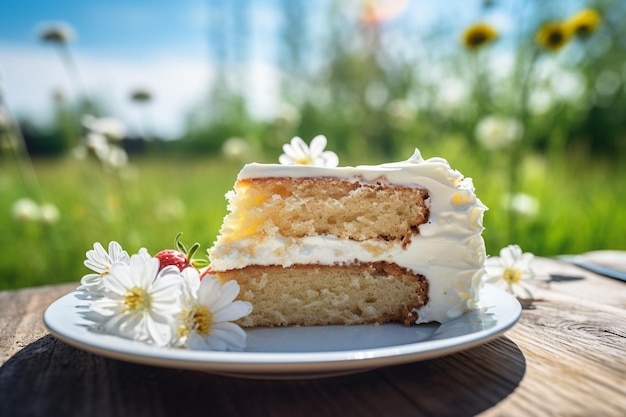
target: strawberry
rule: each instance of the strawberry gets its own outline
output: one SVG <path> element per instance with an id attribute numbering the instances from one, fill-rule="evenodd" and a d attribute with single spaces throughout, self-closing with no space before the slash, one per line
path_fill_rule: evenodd
<path id="1" fill-rule="evenodd" d="M 159 252 L 155 256 L 160 262 L 160 266 L 159 270 L 161 270 L 167 266 L 175 266 L 181 271 L 188 267 L 193 267 L 197 269 L 207 265 L 209 261 L 202 259 L 194 259 L 193 257 L 201 245 L 197 242 L 188 250 L 186 246 L 178 240 L 183 233 L 179 233 L 175 239 L 175 245 L 176 249 L 166 249 Z"/>
<path id="2" fill-rule="evenodd" d="M 162 250 L 154 256 L 160 261 L 160 266 L 159 270 L 161 270 L 167 266 L 176 266 L 181 271 L 190 266 L 192 266 L 189 262 L 185 253 L 183 253 L 177 250 L 168 249 L 166 250 Z"/>

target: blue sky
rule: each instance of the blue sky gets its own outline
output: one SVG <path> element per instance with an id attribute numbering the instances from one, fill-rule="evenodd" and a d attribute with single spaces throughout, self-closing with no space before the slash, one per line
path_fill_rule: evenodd
<path id="1" fill-rule="evenodd" d="M 201 52 L 206 42 L 204 35 L 206 30 L 208 1 L 198 0 L 171 1 L 163 0 L 109 0 L 105 1 L 85 0 L 51 1 L 39 0 L 3 0 L 0 4 L 0 41 L 26 45 L 37 44 L 37 29 L 43 22 L 70 22 L 78 34 L 75 47 L 97 50 L 101 53 L 122 56 L 144 57 L 159 50 L 173 48 L 188 53 Z"/>
<path id="2" fill-rule="evenodd" d="M 57 1 L 35 0 L 2 0 L 0 4 L 0 71 L 5 100 L 14 114 L 26 114 L 40 120 L 50 113 L 53 92 L 59 90 L 72 95 L 72 86 L 53 45 L 42 43 L 37 36 L 41 28 L 52 23 L 63 22 L 69 24 L 77 35 L 70 45 L 90 94 L 103 101 L 114 117 L 124 118 L 132 132 L 133 126 L 132 115 L 137 113 L 128 100 L 129 91 L 135 88 L 147 88 L 155 94 L 152 109 L 160 131 L 166 136 L 176 136 L 181 130 L 185 114 L 199 101 L 208 87 L 212 74 L 212 56 L 208 36 L 211 19 L 219 18 L 218 8 L 222 1 L 198 0 L 173 1 L 161 0 L 114 0 L 110 1 L 82 0 Z M 272 14 L 264 11 L 270 10 L 274 1 L 267 1 L 255 8 L 256 19 L 271 25 Z M 257 62 L 260 72 L 272 71 L 267 62 Z"/>
<path id="3" fill-rule="evenodd" d="M 61 91 L 70 96 L 76 95 L 53 45 L 45 45 L 37 38 L 38 30 L 47 23 L 67 22 L 77 35 L 70 45 L 90 94 L 105 105 L 111 116 L 123 119 L 131 132 L 138 125 L 137 110 L 128 99 L 129 92 L 136 88 L 148 88 L 155 96 L 150 108 L 160 134 L 174 137 L 182 131 L 185 116 L 193 106 L 198 104 L 209 88 L 215 68 L 215 48 L 210 37 L 211 29 L 224 23 L 221 11 L 224 4 L 248 4 L 252 22 L 251 51 L 250 62 L 244 63 L 251 69 L 247 87 L 253 108 L 259 110 L 261 118 L 278 103 L 267 103 L 276 96 L 280 71 L 276 58 L 278 48 L 276 35 L 282 21 L 278 8 L 284 0 L 70 0 L 64 1 L 42 0 L 1 0 L 0 5 L 0 76 L 4 100 L 15 114 L 41 119 L 50 116 L 53 92 Z M 410 0 L 405 13 L 391 23 L 417 26 L 433 24 L 439 15 L 459 22 L 460 28 L 480 17 L 482 0 L 447 0 L 443 2 L 428 0 Z M 330 0 L 288 0 L 301 2 L 312 15 L 326 6 Z M 510 17 L 492 12 L 488 18 L 505 30 Z M 311 24 L 318 33 L 323 33 L 324 25 L 322 19 Z M 509 4 L 518 4 L 518 1 L 501 2 L 506 10 Z M 377 0 L 381 2 L 400 2 L 404 0 Z"/>
<path id="4" fill-rule="evenodd" d="M 114 117 L 125 119 L 131 130 L 137 122 L 131 119 L 137 113 L 128 100 L 129 90 L 140 87 L 150 89 L 154 95 L 152 110 L 160 132 L 173 137 L 180 132 L 186 115 L 208 89 L 214 72 L 216 53 L 210 39 L 210 29 L 224 23 L 221 11 L 226 3 L 248 5 L 254 32 L 250 42 L 251 61 L 244 64 L 253 68 L 248 87 L 252 107 L 261 113 L 260 117 L 269 116 L 263 113 L 277 104 L 266 102 L 276 97 L 278 75 L 276 34 L 281 22 L 280 7 L 284 0 L 74 0 L 62 1 L 40 0 L 1 0 L 0 5 L 0 63 L 5 99 L 15 114 L 39 118 L 49 115 L 54 91 L 62 91 L 67 95 L 76 95 L 54 48 L 38 40 L 37 33 L 46 23 L 67 22 L 77 35 L 70 45 L 90 94 L 106 105 Z M 298 0 L 309 12 L 321 10 L 328 4 L 328 0 Z M 425 17 L 432 8 L 427 0 L 411 0 L 425 9 L 418 15 Z M 324 32 L 323 21 L 313 25 L 318 32 Z M 381 0 L 400 3 L 404 0 Z"/>

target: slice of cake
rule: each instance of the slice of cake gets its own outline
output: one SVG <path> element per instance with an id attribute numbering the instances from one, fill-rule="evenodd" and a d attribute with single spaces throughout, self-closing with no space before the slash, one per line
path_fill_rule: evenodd
<path id="1" fill-rule="evenodd" d="M 223 281 L 236 280 L 241 288 L 239 298 L 252 304 L 253 312 L 238 323 L 245 327 L 265 326 L 351 324 L 397 322 L 408 324 L 435 321 L 444 322 L 457 317 L 474 307 L 477 302 L 485 257 L 485 246 L 481 236 L 483 212 L 486 208 L 475 195 L 471 179 L 452 169 L 446 160 L 439 158 L 423 160 L 417 149 L 408 161 L 375 166 L 337 167 L 304 165 L 248 164 L 240 172 L 233 190 L 227 194 L 229 213 L 225 218 L 215 245 L 209 250 L 212 271 Z M 315 158 L 304 158 L 298 160 L 312 162 Z"/>

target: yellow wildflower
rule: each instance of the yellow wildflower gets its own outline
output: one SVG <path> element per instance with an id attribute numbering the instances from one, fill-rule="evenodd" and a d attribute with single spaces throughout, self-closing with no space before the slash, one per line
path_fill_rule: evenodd
<path id="1" fill-rule="evenodd" d="M 464 45 L 469 49 L 477 49 L 489 43 L 497 38 L 498 34 L 495 29 L 491 26 L 485 23 L 478 23 L 469 27 L 464 31 L 462 39 Z"/>
<path id="2" fill-rule="evenodd" d="M 536 40 L 537 44 L 546 49 L 557 51 L 567 44 L 571 38 L 572 33 L 569 26 L 560 22 L 548 22 L 541 26 L 536 35 Z"/>
<path id="3" fill-rule="evenodd" d="M 596 31 L 601 22 L 601 16 L 596 10 L 588 8 L 578 12 L 569 18 L 566 22 L 571 32 L 572 33 L 580 37 L 585 38 L 589 37 L 592 33 Z"/>

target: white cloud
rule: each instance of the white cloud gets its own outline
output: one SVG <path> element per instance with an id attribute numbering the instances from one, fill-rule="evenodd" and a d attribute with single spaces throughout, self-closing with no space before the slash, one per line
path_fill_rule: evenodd
<path id="1" fill-rule="evenodd" d="M 141 123 L 136 104 L 130 102 L 129 95 L 133 89 L 142 88 L 149 90 L 153 95 L 153 101 L 149 104 L 150 120 L 155 125 L 149 128 L 159 136 L 174 137 L 181 133 L 185 116 L 191 107 L 199 102 L 206 93 L 213 74 L 205 57 L 185 57 L 162 55 L 139 61 L 130 61 L 100 58 L 86 54 L 75 54 L 88 93 L 98 102 L 102 102 L 110 113 L 104 116 L 117 117 L 125 122 L 131 132 L 137 132 Z M 31 117 L 37 120 L 43 120 L 50 115 L 53 92 L 60 90 L 73 97 L 77 96 L 55 51 L 50 48 L 30 48 L 0 43 L 0 68 L 5 99 L 14 113 Z"/>
<path id="2" fill-rule="evenodd" d="M 114 117 L 124 121 L 130 134 L 140 135 L 144 127 L 149 133 L 165 138 L 174 138 L 183 133 L 185 119 L 193 107 L 202 103 L 205 99 L 215 75 L 213 68 L 205 57 L 174 56 L 166 54 L 145 59 L 133 61 L 98 57 L 83 52 L 75 55 L 87 93 L 96 103 L 103 104 L 108 113 L 99 116 Z M 79 95 L 64 68 L 56 51 L 49 47 L 31 48 L 0 43 L 0 64 L 1 82 L 5 99 L 14 114 L 28 117 L 37 121 L 46 121 L 51 115 L 54 93 L 60 91 L 72 99 Z M 274 65 L 258 60 L 247 64 L 245 68 L 230 69 L 235 74 L 239 73 L 252 116 L 259 118 L 272 118 L 277 105 L 280 72 Z M 138 88 L 146 89 L 152 93 L 153 99 L 144 110 L 129 99 L 130 92 Z"/>
<path id="3" fill-rule="evenodd" d="M 252 116 L 261 119 L 273 118 L 280 103 L 279 92 L 281 87 L 279 80 L 282 76 L 279 69 L 272 65 L 258 61 L 254 61 L 248 69 L 250 73 L 247 85 L 247 97 L 249 110 Z"/>

